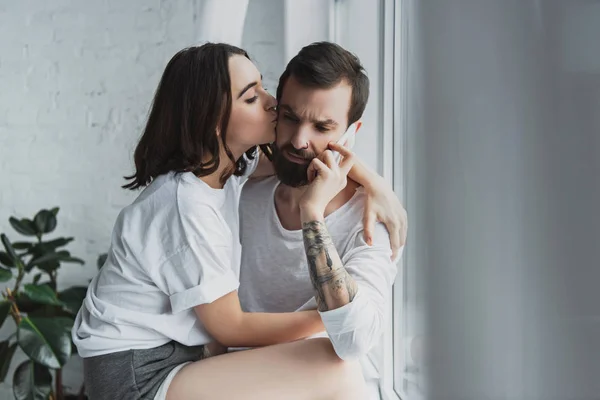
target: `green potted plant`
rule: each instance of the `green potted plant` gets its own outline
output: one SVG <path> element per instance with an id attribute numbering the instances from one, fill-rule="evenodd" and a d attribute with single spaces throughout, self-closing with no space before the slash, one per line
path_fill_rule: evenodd
<path id="1" fill-rule="evenodd" d="M 0 384 L 4 382 L 15 351 L 19 348 L 24 352 L 28 359 L 16 367 L 12 380 L 14 399 L 44 399 L 61 400 L 86 398 L 82 387 L 78 395 L 66 394 L 62 381 L 62 369 L 75 351 L 70 332 L 76 315 L 86 294 L 87 286 L 75 286 L 57 292 L 58 270 L 63 263 L 72 263 L 83 264 L 83 260 L 72 256 L 64 247 L 73 241 L 73 237 L 63 237 L 47 240 L 46 236 L 56 229 L 58 208 L 40 210 L 32 219 L 9 217 L 10 224 L 18 233 L 32 239 L 28 241 L 19 241 L 11 242 L 3 232 L 0 236 L 4 251 L 0 251 L 0 282 L 5 282 L 6 288 L 0 292 L 0 328 L 9 317 L 15 322 L 15 331 L 7 338 L 0 338 Z M 33 279 L 24 279 L 31 274 Z M 10 281 L 14 281 L 12 285 L 6 284 Z"/>

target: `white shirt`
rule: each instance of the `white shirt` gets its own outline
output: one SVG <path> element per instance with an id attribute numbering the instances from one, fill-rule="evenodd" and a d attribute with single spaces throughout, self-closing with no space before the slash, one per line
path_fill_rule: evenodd
<path id="1" fill-rule="evenodd" d="M 258 156 L 248 166 L 245 177 L 230 177 L 222 189 L 213 189 L 191 173 L 170 173 L 157 177 L 139 196 L 133 203 L 122 210 L 117 219 L 112 235 L 107 261 L 90 284 L 83 304 L 77 316 L 72 332 L 72 337 L 81 357 L 89 357 L 131 349 L 145 349 L 157 347 L 173 340 L 188 346 L 207 344 L 213 340 L 192 309 L 197 305 L 209 303 L 238 288 L 241 247 L 239 240 L 239 200 L 242 184 L 257 166 Z"/>
<path id="2" fill-rule="evenodd" d="M 243 309 L 252 312 L 288 312 L 316 308 L 315 293 L 310 279 L 301 230 L 290 231 L 283 228 L 276 212 L 274 198 L 279 181 L 274 177 L 265 179 L 248 181 L 243 189 L 240 204 L 240 230 L 243 247 L 239 294 Z M 365 194 L 358 189 L 354 196 L 345 204 L 325 218 L 325 223 L 345 268 L 358 284 L 358 291 L 353 301 L 343 307 L 320 313 L 330 339 L 338 356 L 343 359 L 362 359 L 380 341 L 384 326 L 384 311 L 390 299 L 389 293 L 397 272 L 397 264 L 390 260 L 391 252 L 388 232 L 383 225 L 377 224 L 373 239 L 373 246 L 368 246 L 363 238 L 363 217 Z"/>

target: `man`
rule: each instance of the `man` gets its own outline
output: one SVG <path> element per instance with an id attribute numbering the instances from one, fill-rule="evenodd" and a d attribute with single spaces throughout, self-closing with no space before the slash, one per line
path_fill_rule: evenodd
<path id="1" fill-rule="evenodd" d="M 240 233 L 243 246 L 239 294 L 243 309 L 252 312 L 281 312 L 312 308 L 318 308 L 330 339 L 338 356 L 343 360 L 363 359 L 380 340 L 384 325 L 384 311 L 389 300 L 388 294 L 397 272 L 396 262 L 391 259 L 390 237 L 384 227 L 377 224 L 370 245 L 364 241 L 362 218 L 365 198 L 357 183 L 348 179 L 347 185 L 329 203 L 320 208 L 302 201 L 310 180 L 315 176 L 315 168 L 337 168 L 328 145 L 340 138 L 349 126 L 360 119 L 367 103 L 369 92 L 369 82 L 359 59 L 336 44 L 321 42 L 304 47 L 290 62 L 280 79 L 277 94 L 279 111 L 276 142 L 273 151 L 276 176 L 249 181 L 243 189 L 240 210 Z M 376 397 L 377 371 L 363 369 L 364 374 Z"/>

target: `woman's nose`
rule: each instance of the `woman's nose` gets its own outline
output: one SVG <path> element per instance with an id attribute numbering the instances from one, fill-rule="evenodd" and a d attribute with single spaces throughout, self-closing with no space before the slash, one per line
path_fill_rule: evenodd
<path id="1" fill-rule="evenodd" d="M 274 97 L 269 94 L 268 93 L 268 98 L 266 102 L 265 101 L 267 111 L 277 111 L 277 101 Z"/>

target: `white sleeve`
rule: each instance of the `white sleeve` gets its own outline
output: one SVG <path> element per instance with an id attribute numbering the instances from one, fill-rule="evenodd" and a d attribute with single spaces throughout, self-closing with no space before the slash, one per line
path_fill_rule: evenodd
<path id="1" fill-rule="evenodd" d="M 390 299 L 389 292 L 398 270 L 397 264 L 390 259 L 392 254 L 390 246 L 388 233 L 383 225 L 377 224 L 373 238 L 373 246 L 368 246 L 364 240 L 362 229 L 355 238 L 355 248 L 344 255 L 342 262 L 345 268 L 357 283 L 358 291 L 352 302 L 340 308 L 320 313 L 326 329 L 337 355 L 344 360 L 357 359 L 368 353 L 377 343 L 380 339 L 384 325 L 384 314 L 387 303 Z"/>
<path id="2" fill-rule="evenodd" d="M 197 225 L 190 225 L 186 231 L 187 243 L 184 247 L 161 264 L 155 275 L 159 287 L 169 296 L 172 312 L 176 313 L 187 310 L 201 304 L 210 303 L 238 288 L 239 280 L 232 268 L 232 246 L 226 235 L 229 230 L 222 229 L 221 224 L 209 215 L 212 210 L 207 208 L 201 215 L 197 213 L 187 219 L 192 220 L 194 216 L 203 215 L 194 222 Z"/>

